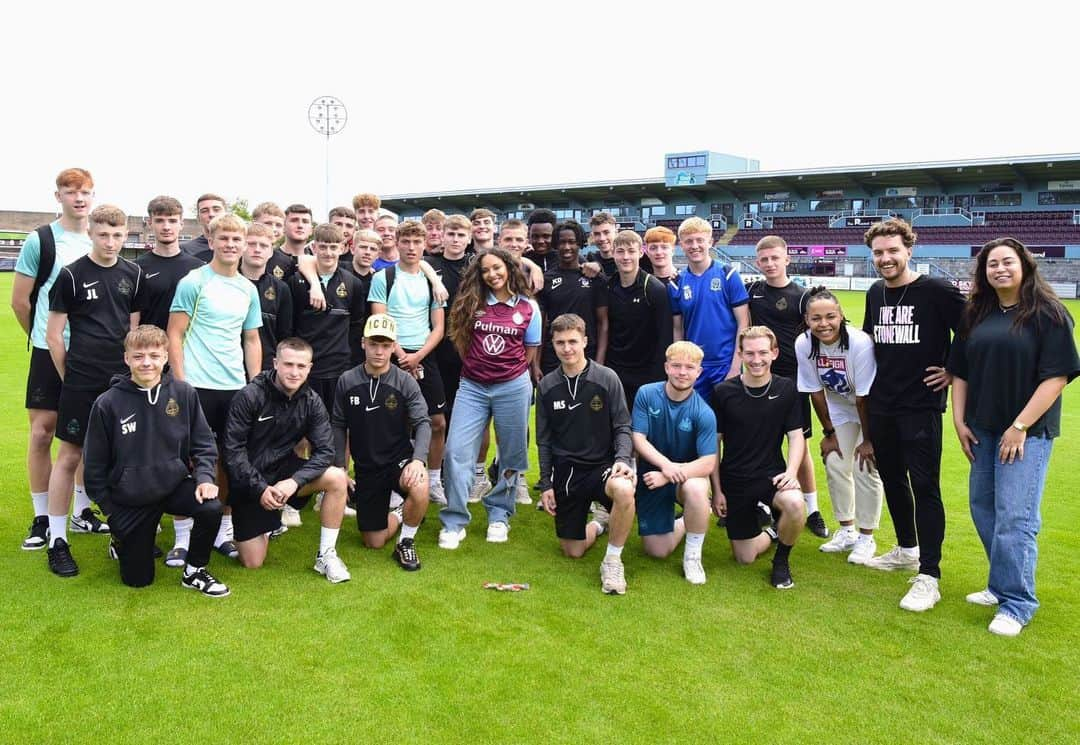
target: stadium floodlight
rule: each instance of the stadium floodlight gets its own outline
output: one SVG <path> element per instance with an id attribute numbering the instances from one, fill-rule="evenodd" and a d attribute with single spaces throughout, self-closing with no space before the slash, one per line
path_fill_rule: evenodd
<path id="1" fill-rule="evenodd" d="M 330 165 L 329 152 L 330 136 L 339 133 L 345 126 L 347 122 L 347 109 L 341 100 L 332 96 L 320 96 L 310 104 L 308 112 L 308 120 L 315 131 L 323 135 L 326 143 L 325 156 L 325 181 L 324 214 L 329 213 L 329 169 Z"/>

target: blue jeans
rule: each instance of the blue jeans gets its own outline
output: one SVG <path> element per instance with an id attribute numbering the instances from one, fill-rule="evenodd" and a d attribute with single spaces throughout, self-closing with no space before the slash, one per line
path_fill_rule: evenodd
<path id="1" fill-rule="evenodd" d="M 509 524 L 509 519 L 515 512 L 515 499 L 518 474 L 527 471 L 528 418 L 532 395 L 532 383 L 527 370 L 515 379 L 501 383 L 483 384 L 462 377 L 456 396 L 444 456 L 444 463 L 447 504 L 440 513 L 440 519 L 445 529 L 455 531 L 463 528 L 472 520 L 467 501 L 482 437 L 490 417 L 494 419 L 500 474 L 492 489 L 482 500 L 490 522 L 503 522 Z"/>
<path id="2" fill-rule="evenodd" d="M 999 611 L 1026 625 L 1031 619 L 1039 604 L 1035 596 L 1035 570 L 1037 559 L 1036 537 L 1041 526 L 1040 505 L 1053 439 L 1029 436 L 1025 441 L 1023 459 L 1010 464 L 1001 464 L 998 454 L 1000 435 L 981 428 L 970 427 L 980 444 L 972 447 L 975 460 L 971 467 L 969 482 L 969 496 L 972 518 L 989 560 L 988 590 L 1000 601 Z"/>

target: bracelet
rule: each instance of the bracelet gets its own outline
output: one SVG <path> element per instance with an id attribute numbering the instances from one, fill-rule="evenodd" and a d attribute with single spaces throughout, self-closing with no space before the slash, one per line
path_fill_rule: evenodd
<path id="1" fill-rule="evenodd" d="M 827 428 L 822 430 L 823 436 L 827 438 L 835 435 L 835 428 Z"/>

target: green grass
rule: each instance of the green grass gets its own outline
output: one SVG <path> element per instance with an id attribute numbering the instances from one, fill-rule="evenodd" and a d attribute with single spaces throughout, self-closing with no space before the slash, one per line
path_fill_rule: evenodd
<path id="1" fill-rule="evenodd" d="M 1077 742 L 1080 722 L 1073 705 L 1080 684 L 1076 618 L 1080 608 L 1077 447 L 1080 436 L 1080 386 L 1067 388 L 1062 437 L 1056 445 L 1045 495 L 1038 578 L 1042 609 L 1018 639 L 998 639 L 985 631 L 992 613 L 964 603 L 963 594 L 985 586 L 986 562 L 968 516 L 965 463 L 947 422 L 942 480 L 948 516 L 941 604 L 921 616 L 898 609 L 908 576 L 874 572 L 815 550 L 820 542 L 807 532 L 792 554 L 796 589 L 780 593 L 767 586 L 768 563 L 737 568 L 721 530 L 711 529 L 704 548 L 708 585 L 692 588 L 681 577 L 679 556 L 661 562 L 645 558 L 634 536 L 624 552 L 630 593 L 619 599 L 599 592 L 599 550 L 577 562 L 559 556 L 550 518 L 527 507 L 515 518 L 508 545 L 486 544 L 482 509 L 460 550 L 446 553 L 436 548 L 437 518 L 433 509 L 417 540 L 424 569 L 412 575 L 399 571 L 387 551 L 365 551 L 355 533 L 344 531 L 338 547 L 354 579 L 333 587 L 311 570 L 318 537 L 317 521 L 306 511 L 303 525 L 273 543 L 265 569 L 251 573 L 216 557 L 211 568 L 232 587 L 233 596 L 216 601 L 180 590 L 177 570 L 160 569 L 154 586 L 137 591 L 122 587 L 102 537 L 77 535 L 71 540 L 82 574 L 66 581 L 49 575 L 44 553 L 18 550 L 31 516 L 23 463 L 27 425 L 22 405 L 27 359 L 24 342 L 10 313 L 0 324 L 2 402 L 0 469 L 9 507 L 0 516 L 0 569 L 7 595 L 0 609 L 0 740 L 7 742 L 613 742 L 833 742 L 838 743 Z M 498 593 L 480 589 L 486 580 L 530 582 L 527 593 Z M 851 320 L 861 321 L 861 293 L 840 293 Z M 887 549 L 893 532 L 885 514 L 878 542 Z M 12 275 L 0 277 L 0 301 L 8 305 Z M 824 512 L 833 524 L 819 467 Z"/>

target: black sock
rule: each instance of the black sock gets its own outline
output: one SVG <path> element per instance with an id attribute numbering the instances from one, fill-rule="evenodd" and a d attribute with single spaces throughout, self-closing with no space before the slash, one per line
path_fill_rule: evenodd
<path id="1" fill-rule="evenodd" d="M 787 564 L 789 555 L 793 546 L 786 544 L 781 541 L 778 541 L 773 559 L 773 564 Z"/>

